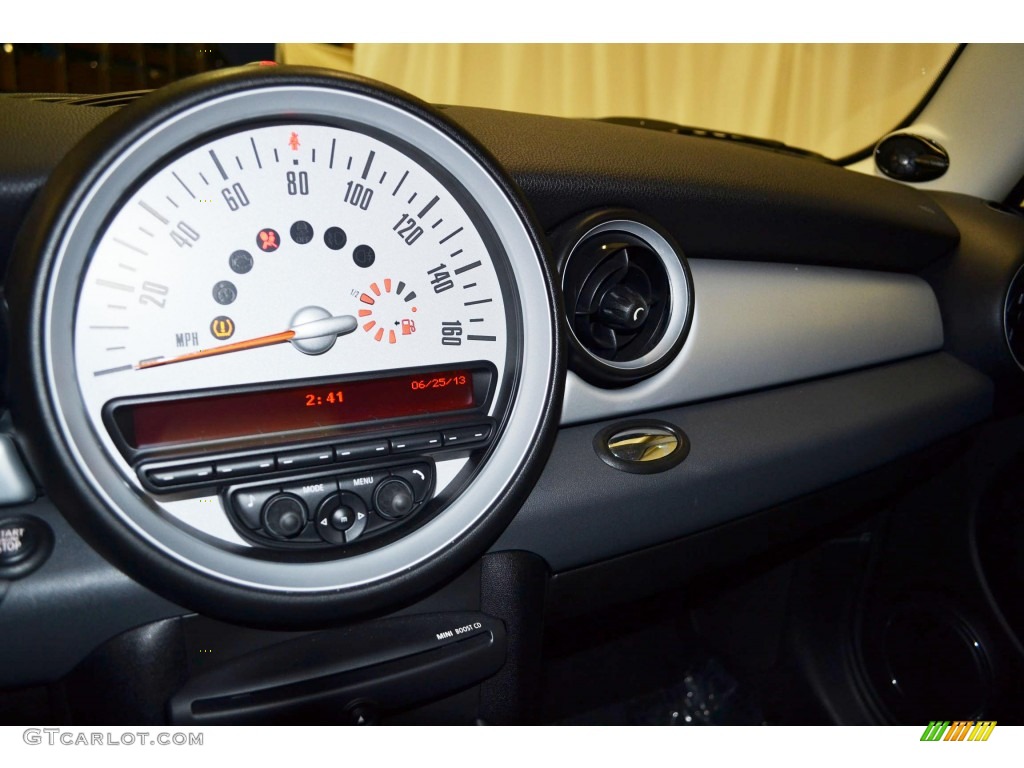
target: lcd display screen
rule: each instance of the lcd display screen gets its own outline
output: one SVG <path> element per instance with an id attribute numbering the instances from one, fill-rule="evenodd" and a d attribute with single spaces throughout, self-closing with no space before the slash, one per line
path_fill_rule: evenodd
<path id="1" fill-rule="evenodd" d="M 117 405 L 116 421 L 123 425 L 124 439 L 134 448 L 148 448 L 174 444 L 221 440 L 336 427 L 365 422 L 452 412 L 476 407 L 473 373 L 467 369 L 436 372 L 302 386 L 200 397 Z"/>

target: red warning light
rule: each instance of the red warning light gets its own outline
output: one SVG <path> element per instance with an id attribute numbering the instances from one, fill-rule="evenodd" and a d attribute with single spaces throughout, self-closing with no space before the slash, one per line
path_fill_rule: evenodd
<path id="1" fill-rule="evenodd" d="M 299 150 L 300 143 L 298 135 L 296 132 L 292 132 L 289 139 L 288 143 L 292 150 L 295 151 Z"/>
<path id="2" fill-rule="evenodd" d="M 257 244 L 260 249 L 265 252 L 272 252 L 277 250 L 280 244 L 279 235 L 276 231 L 270 228 L 259 230 L 257 237 Z"/>

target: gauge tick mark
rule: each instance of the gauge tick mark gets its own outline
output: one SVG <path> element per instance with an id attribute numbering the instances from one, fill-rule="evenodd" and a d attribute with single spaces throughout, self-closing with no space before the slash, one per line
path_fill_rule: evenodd
<path id="1" fill-rule="evenodd" d="M 228 176 L 224 168 L 219 159 L 215 153 L 213 149 L 209 150 L 209 154 L 212 159 L 217 170 L 220 174 L 223 180 L 228 180 Z"/>
<path id="2" fill-rule="evenodd" d="M 148 253 L 140 248 L 122 240 L 118 238 L 112 238 L 114 242 L 115 242 L 125 247 L 142 255 L 148 255 Z"/>
<path id="3" fill-rule="evenodd" d="M 399 190 L 408 176 L 410 171 L 405 171 L 400 180 L 393 191 L 392 196 L 396 196 Z"/>
<path id="4" fill-rule="evenodd" d="M 461 226 L 440 240 L 438 244 L 443 244 L 457 235 L 464 229 Z"/>
<path id="5" fill-rule="evenodd" d="M 168 219 L 145 202 L 140 200 L 137 204 L 157 219 L 162 224 L 166 225 L 170 223 Z"/>
<path id="6" fill-rule="evenodd" d="M 94 376 L 100 376 L 122 371 L 131 370 L 133 369 L 133 366 L 129 364 L 112 368 L 94 371 Z"/>
<path id="7" fill-rule="evenodd" d="M 431 209 L 439 200 L 439 197 L 435 195 L 424 207 L 417 215 L 418 218 L 422 219 Z"/>
<path id="8" fill-rule="evenodd" d="M 195 194 L 191 190 L 183 181 L 176 172 L 171 172 L 174 177 L 188 193 L 194 200 L 196 198 Z"/>
<path id="9" fill-rule="evenodd" d="M 103 287 L 134 293 L 135 289 L 134 286 L 103 279 L 97 279 L 96 284 Z"/>
<path id="10" fill-rule="evenodd" d="M 250 137 L 250 141 L 254 154 L 259 169 L 262 169 L 262 164 L 257 149 L 254 138 Z"/>

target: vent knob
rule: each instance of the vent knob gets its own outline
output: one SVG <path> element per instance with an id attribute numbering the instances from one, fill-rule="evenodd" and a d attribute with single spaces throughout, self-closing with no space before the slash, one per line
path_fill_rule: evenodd
<path id="1" fill-rule="evenodd" d="M 601 298 L 599 306 L 599 316 L 602 322 L 612 328 L 620 330 L 634 331 L 642 327 L 649 314 L 649 305 L 645 297 L 628 285 L 620 284 L 608 289 Z"/>

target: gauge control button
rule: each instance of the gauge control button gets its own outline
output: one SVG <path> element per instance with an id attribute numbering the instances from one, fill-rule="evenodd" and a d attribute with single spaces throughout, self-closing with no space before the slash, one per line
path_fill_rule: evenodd
<path id="1" fill-rule="evenodd" d="M 264 507 L 263 516 L 264 529 L 275 538 L 288 539 L 297 536 L 305 526 L 306 520 L 306 506 L 300 499 L 290 494 L 281 493 L 275 496 L 268 501 Z"/>
<path id="2" fill-rule="evenodd" d="M 331 527 L 338 531 L 343 532 L 351 528 L 355 521 L 356 511 L 350 507 L 343 504 L 336 508 L 329 518 L 329 523 Z"/>
<path id="3" fill-rule="evenodd" d="M 338 484 L 339 490 L 353 493 L 361 497 L 368 506 L 372 503 L 373 496 L 376 486 L 388 477 L 388 473 L 384 471 L 369 471 L 364 473 L 344 475 L 338 478 Z"/>
<path id="4" fill-rule="evenodd" d="M 370 458 L 387 455 L 390 450 L 390 446 L 387 440 L 373 440 L 334 446 L 336 461 L 344 461 Z"/>
<path id="5" fill-rule="evenodd" d="M 294 469 L 318 466 L 334 463 L 334 451 L 328 446 L 317 448 L 286 452 L 277 455 L 277 469 Z"/>
<path id="6" fill-rule="evenodd" d="M 390 441 L 392 451 L 397 453 L 406 452 L 430 450 L 438 448 L 442 446 L 442 438 L 440 433 L 424 433 L 393 438 Z"/>
<path id="7" fill-rule="evenodd" d="M 334 477 L 311 479 L 283 486 L 282 491 L 302 499 L 308 510 L 316 510 L 323 502 L 326 497 L 338 491 L 337 481 Z"/>
<path id="8" fill-rule="evenodd" d="M 189 465 L 187 466 L 167 467 L 156 470 L 147 470 L 146 475 L 152 485 L 161 488 L 178 486 L 212 479 L 214 473 L 212 465 Z"/>
<path id="9" fill-rule="evenodd" d="M 262 510 L 267 501 L 279 493 L 279 489 L 275 487 L 255 487 L 236 490 L 230 492 L 231 506 L 237 517 L 246 527 L 255 530 L 262 526 Z"/>
<path id="10" fill-rule="evenodd" d="M 275 467 L 275 457 L 271 454 L 216 462 L 214 466 L 216 478 L 229 478 L 250 475 L 273 471 Z"/>
<path id="11" fill-rule="evenodd" d="M 392 475 L 400 478 L 407 482 L 413 491 L 414 497 L 417 502 L 423 501 L 431 487 L 432 481 L 432 470 L 429 464 L 417 464 L 410 466 L 392 470 Z"/>
<path id="12" fill-rule="evenodd" d="M 490 435 L 491 428 L 490 425 L 478 425 L 480 426 L 462 427 L 443 430 L 443 441 L 445 447 L 452 447 L 464 445 L 475 445 L 486 442 Z"/>
<path id="13" fill-rule="evenodd" d="M 370 517 L 369 513 L 357 512 L 355 523 L 344 534 L 346 543 L 351 543 L 361 536 L 367 527 L 367 523 Z"/>
<path id="14" fill-rule="evenodd" d="M 409 515 L 412 511 L 416 504 L 413 489 L 408 482 L 398 477 L 392 477 L 379 484 L 374 495 L 374 507 L 381 516 L 391 520 L 399 520 Z"/>
<path id="15" fill-rule="evenodd" d="M 316 521 L 316 529 L 323 540 L 335 544 L 343 544 L 357 537 L 365 528 L 367 516 L 367 508 L 361 498 L 349 492 L 332 493 L 323 501 L 317 510 Z"/>

